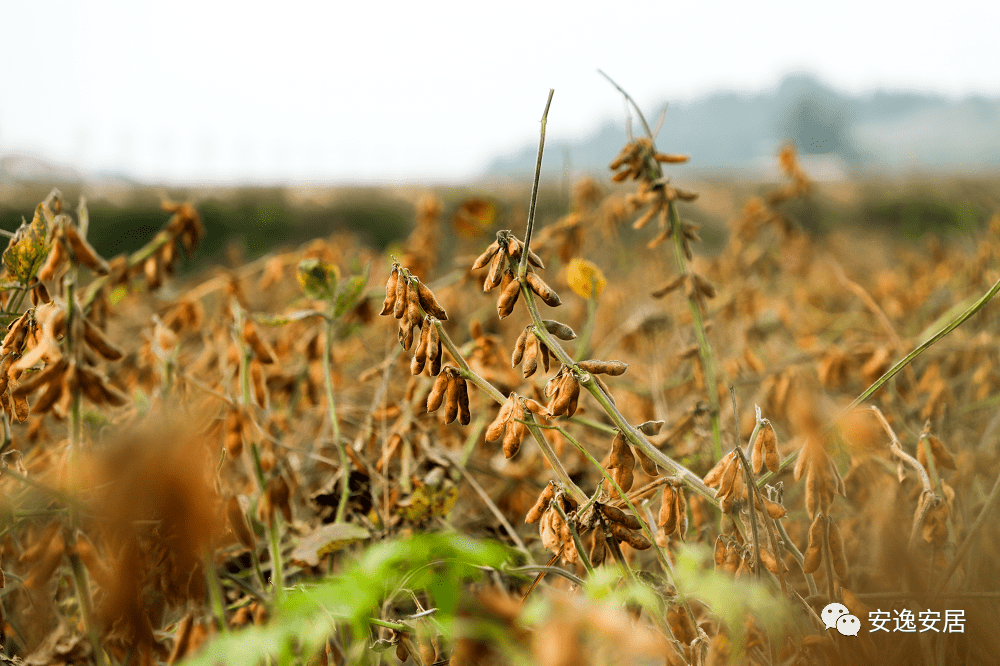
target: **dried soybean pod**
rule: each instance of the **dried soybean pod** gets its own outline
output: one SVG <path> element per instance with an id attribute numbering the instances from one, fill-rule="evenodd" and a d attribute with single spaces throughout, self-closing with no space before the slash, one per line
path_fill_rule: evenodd
<path id="1" fill-rule="evenodd" d="M 499 241 L 494 241 L 486 250 L 483 254 L 480 255 L 472 266 L 471 270 L 477 270 L 486 266 L 498 251 L 499 249 Z"/>
<path id="2" fill-rule="evenodd" d="M 459 414 L 460 386 L 461 378 L 450 374 L 449 372 L 448 384 L 446 390 L 445 405 L 444 422 L 447 424 L 453 423 Z"/>
<path id="3" fill-rule="evenodd" d="M 380 315 L 386 315 L 393 312 L 397 297 L 396 293 L 399 274 L 397 267 L 393 266 L 388 278 L 386 285 L 386 295 Z"/>
<path id="4" fill-rule="evenodd" d="M 657 435 L 664 424 L 664 421 L 648 421 L 637 426 L 637 429 L 644 434 L 648 436 L 653 436 Z"/>
<path id="5" fill-rule="evenodd" d="M 544 372 L 548 372 L 550 367 L 550 353 L 548 348 L 543 341 L 539 340 L 538 342 L 539 350 L 541 358 L 543 370 Z"/>
<path id="6" fill-rule="evenodd" d="M 807 574 L 815 572 L 819 567 L 822 558 L 823 536 L 825 517 L 822 513 L 817 513 L 810 528 L 808 538 L 808 546 L 804 556 L 803 571 Z"/>
<path id="7" fill-rule="evenodd" d="M 274 355 L 270 348 L 259 336 L 251 319 L 245 319 L 242 334 L 243 339 L 249 346 L 257 359 L 266 364 L 274 363 L 275 359 Z M 91 335 L 96 341 L 96 328 Z M 85 338 L 87 337 L 86 328 L 85 329 Z M 92 338 L 87 338 L 88 342 Z"/>
<path id="8" fill-rule="evenodd" d="M 721 533 L 716 539 L 713 553 L 715 566 L 717 570 L 723 566 L 725 562 L 727 553 L 726 545 L 723 541 Z"/>
<path id="9" fill-rule="evenodd" d="M 412 358 L 410 367 L 411 375 L 419 375 L 423 370 L 425 366 L 430 342 L 431 332 L 433 326 L 426 322 L 422 329 L 418 344 L 415 350 Z"/>
<path id="10" fill-rule="evenodd" d="M 676 530 L 677 522 L 677 517 L 675 495 L 676 491 L 672 485 L 668 483 L 664 487 L 662 495 L 662 502 L 658 517 L 658 524 L 664 534 L 671 534 Z"/>
<path id="11" fill-rule="evenodd" d="M 421 308 L 428 314 L 441 321 L 449 320 L 447 314 L 437 301 L 431 290 L 418 279 L 416 282 L 416 289 L 417 299 Z"/>
<path id="12" fill-rule="evenodd" d="M 606 518 L 611 521 L 619 523 L 632 530 L 638 530 L 642 528 L 641 522 L 634 515 L 628 514 L 617 508 L 606 504 L 600 504 L 600 509 Z"/>
<path id="13" fill-rule="evenodd" d="M 67 224 L 63 226 L 65 237 L 77 261 L 98 274 L 103 275 L 107 275 L 110 269 L 106 261 L 102 258 L 98 256 L 96 252 L 84 238 L 80 236 L 75 226 L 71 224 Z"/>
<path id="14" fill-rule="evenodd" d="M 503 271 L 506 265 L 506 254 L 498 252 L 493 258 L 489 271 L 485 279 L 483 288 L 484 292 L 489 292 L 500 284 L 503 275 Z"/>
<path id="15" fill-rule="evenodd" d="M 689 525 L 687 513 L 687 502 L 683 487 L 678 487 L 675 491 L 675 497 L 677 521 L 677 533 L 681 540 L 685 539 Z"/>
<path id="16" fill-rule="evenodd" d="M 463 378 L 457 377 L 452 381 L 456 381 L 459 385 L 458 394 L 459 418 L 459 422 L 463 425 L 468 425 L 471 421 L 471 416 L 467 381 Z"/>
<path id="17" fill-rule="evenodd" d="M 540 269 L 544 269 L 545 267 L 543 262 L 539 256 L 529 249 L 528 254 L 528 260 L 531 264 Z"/>
<path id="18" fill-rule="evenodd" d="M 524 401 L 525 408 L 530 412 L 534 414 L 538 414 L 543 415 L 547 414 L 547 411 L 543 405 L 534 400 L 529 398 L 525 398 Z"/>
<path id="19" fill-rule="evenodd" d="M 525 276 L 529 286 L 545 303 L 551 307 L 556 307 L 561 305 L 561 300 L 554 290 L 546 284 L 538 274 L 529 272 Z"/>
<path id="20" fill-rule="evenodd" d="M 537 522 L 548 507 L 550 501 L 554 498 L 555 486 L 554 482 L 550 480 L 539 496 L 536 502 L 526 515 L 525 519 L 525 523 L 533 523 Z"/>
<path id="21" fill-rule="evenodd" d="M 560 339 L 566 341 L 574 340 L 577 336 L 572 328 L 560 322 L 552 320 L 543 320 L 542 323 L 548 332 Z"/>
<path id="22" fill-rule="evenodd" d="M 750 459 L 752 472 L 756 474 L 760 473 L 764 463 L 763 437 L 764 427 L 758 428 L 758 432 L 751 445 L 751 455 Z"/>
<path id="23" fill-rule="evenodd" d="M 558 393 L 558 389 L 565 374 L 565 365 L 560 370 L 547 381 L 543 391 L 544 397 L 551 398 Z"/>
<path id="24" fill-rule="evenodd" d="M 734 489 L 735 484 L 740 466 L 738 462 L 735 458 L 730 458 L 728 465 L 724 472 L 721 482 L 717 491 L 715 497 L 718 498 L 732 494 Z"/>
<path id="25" fill-rule="evenodd" d="M 509 459 L 516 455 L 519 449 L 526 428 L 525 424 L 518 421 L 518 419 L 523 420 L 525 416 L 523 408 L 520 403 L 515 397 L 514 406 L 511 417 L 503 442 L 503 449 L 505 457 Z"/>
<path id="26" fill-rule="evenodd" d="M 645 550 L 651 548 L 651 544 L 647 538 L 641 533 L 624 530 L 623 541 L 636 550 Z M 608 525 L 612 526 L 612 531 L 614 531 L 618 523 L 611 523 Z"/>
<path id="27" fill-rule="evenodd" d="M 523 245 L 520 240 L 512 237 L 508 245 L 508 252 L 513 259 L 518 262 L 520 261 L 523 251 Z M 541 259 L 534 252 L 529 249 L 528 256 L 528 261 L 537 268 L 544 269 L 544 265 Z"/>
<path id="28" fill-rule="evenodd" d="M 628 460 L 625 451 L 628 447 L 622 433 L 618 431 L 613 439 L 609 459 L 608 467 L 613 469 L 623 467 Z"/>
<path id="29" fill-rule="evenodd" d="M 426 324 L 430 330 L 430 337 L 428 350 L 429 372 L 431 376 L 437 376 L 441 373 L 442 364 L 443 350 L 437 328 L 433 321 Z"/>
<path id="30" fill-rule="evenodd" d="M 766 424 L 762 429 L 762 448 L 764 456 L 764 464 L 771 473 L 778 473 L 780 466 L 780 458 L 777 449 L 775 432 L 769 421 L 764 420 Z"/>
<path id="31" fill-rule="evenodd" d="M 777 559 L 767 548 L 761 547 L 760 550 L 760 558 L 766 569 L 772 573 L 777 575 L 788 571 L 787 567 L 781 559 Z"/>
<path id="32" fill-rule="evenodd" d="M 428 395 L 427 402 L 427 412 L 433 412 L 439 409 L 444 399 L 446 390 L 449 382 L 449 374 L 446 367 L 446 371 L 439 373 Z"/>
<path id="33" fill-rule="evenodd" d="M 119 360 L 123 355 L 121 351 L 108 339 L 100 329 L 92 324 L 87 319 L 83 319 L 84 325 L 84 338 L 88 345 L 103 357 L 108 360 Z M 269 355 L 262 358 L 255 347 L 254 351 L 261 363 L 269 363 L 274 361 L 274 357 Z M 266 354 L 270 354 L 270 350 L 257 338 L 262 350 Z"/>
<path id="34" fill-rule="evenodd" d="M 503 290 L 498 300 L 497 305 L 498 315 L 501 320 L 511 314 L 520 294 L 520 282 L 513 278 Z"/>
<path id="35" fill-rule="evenodd" d="M 832 565 L 838 577 L 842 580 L 847 580 L 848 576 L 848 566 L 841 536 L 838 526 L 834 521 L 829 520 L 829 542 L 832 559 Z"/>
<path id="36" fill-rule="evenodd" d="M 927 433 L 926 437 L 922 437 L 918 440 L 917 453 L 918 460 L 925 469 L 929 469 L 923 440 L 926 439 L 930 447 L 932 456 L 936 467 L 947 469 L 957 469 L 956 461 L 953 456 L 936 436 Z"/>
<path id="37" fill-rule="evenodd" d="M 400 343 L 404 350 L 408 350 L 412 347 L 413 336 L 414 320 L 408 316 L 403 320 L 397 336 Z"/>
<path id="38" fill-rule="evenodd" d="M 514 403 L 516 394 L 511 393 L 501 407 L 497 416 L 487 429 L 485 435 L 485 441 L 492 442 L 498 440 L 503 434 L 506 428 L 508 420 L 514 408 Z"/>
<path id="39" fill-rule="evenodd" d="M 728 465 L 735 455 L 735 452 L 731 452 L 719 460 L 718 462 L 703 479 L 704 484 L 711 488 L 718 487 L 726 471 L 728 471 Z"/>
<path id="40" fill-rule="evenodd" d="M 654 477 L 658 476 L 658 470 L 655 462 L 643 451 L 641 447 L 635 447 L 634 452 L 644 472 L 648 475 Z"/>
<path id="41" fill-rule="evenodd" d="M 512 357 L 512 368 L 520 364 L 524 354 L 530 327 L 530 324 L 521 333 L 516 342 Z"/>
<path id="42" fill-rule="evenodd" d="M 529 334 L 526 342 L 523 363 L 523 377 L 526 379 L 533 375 L 537 367 L 537 356 L 539 343 L 537 337 L 533 334 Z"/>
<path id="43" fill-rule="evenodd" d="M 505 291 L 513 280 L 515 279 L 515 274 L 509 267 L 504 273 L 501 280 L 500 287 L 501 292 Z"/>
<path id="44" fill-rule="evenodd" d="M 775 520 L 782 518 L 786 515 L 786 509 L 779 503 L 770 500 L 765 497 L 763 499 L 766 511 L 771 518 Z"/>
<path id="45" fill-rule="evenodd" d="M 36 274 L 39 281 L 48 281 L 54 278 L 57 270 L 69 259 L 62 241 L 57 235 L 52 244 L 52 248 L 43 264 Z"/>
<path id="46" fill-rule="evenodd" d="M 811 453 L 808 448 L 809 442 L 808 439 L 800 450 L 793 471 L 793 477 L 795 481 L 799 481 L 809 462 L 812 457 Z"/>
<path id="47" fill-rule="evenodd" d="M 409 279 L 401 273 L 397 278 L 396 291 L 396 296 L 393 311 L 394 318 L 398 319 L 402 319 L 408 307 L 409 283 Z"/>
<path id="48" fill-rule="evenodd" d="M 581 389 L 580 385 L 575 376 L 568 372 L 567 377 L 568 377 L 567 381 L 569 386 L 570 394 L 569 402 L 567 406 L 566 417 L 572 417 L 575 413 L 577 411 Z"/>
<path id="49" fill-rule="evenodd" d="M 567 413 L 569 404 L 571 397 L 570 392 L 570 388 L 567 382 L 570 375 L 564 373 L 556 384 L 555 394 L 548 407 L 548 412 L 554 417 Z"/>
<path id="50" fill-rule="evenodd" d="M 589 558 L 593 566 L 598 566 L 604 562 L 607 552 L 606 541 L 602 534 L 598 533 L 602 530 L 598 527 L 593 532 L 593 536 Z"/>
<path id="51" fill-rule="evenodd" d="M 607 374 L 613 376 L 620 376 L 627 370 L 628 364 L 615 360 L 609 361 L 591 360 L 579 361 L 578 366 L 582 369 L 593 374 Z"/>

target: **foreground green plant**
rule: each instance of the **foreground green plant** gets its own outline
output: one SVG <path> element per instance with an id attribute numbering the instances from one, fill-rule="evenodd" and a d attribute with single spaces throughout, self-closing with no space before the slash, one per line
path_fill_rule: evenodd
<path id="1" fill-rule="evenodd" d="M 340 643 L 345 651 L 340 657 L 350 664 L 367 663 L 374 643 L 369 626 L 382 626 L 398 632 L 416 632 L 416 623 L 406 617 L 382 617 L 382 605 L 403 593 L 422 595 L 435 607 L 434 621 L 447 635 L 451 635 L 463 586 L 469 581 L 482 578 L 484 567 L 500 570 L 513 558 L 512 552 L 497 543 L 477 542 L 455 534 L 424 534 L 405 539 L 387 540 L 372 546 L 340 573 L 315 583 L 301 584 L 290 590 L 274 608 L 271 620 L 265 626 L 256 626 L 216 638 L 197 656 L 182 662 L 190 666 L 257 666 L 267 660 L 277 666 L 304 663 L 317 653 L 329 638 L 339 635 L 344 637 Z"/>

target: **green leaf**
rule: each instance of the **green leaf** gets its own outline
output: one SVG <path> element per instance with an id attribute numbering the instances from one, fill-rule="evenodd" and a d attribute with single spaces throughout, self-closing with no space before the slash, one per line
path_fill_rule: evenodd
<path id="1" fill-rule="evenodd" d="M 424 485 L 417 489 L 407 498 L 398 502 L 401 514 L 407 519 L 414 522 L 419 522 L 432 517 L 443 516 L 450 512 L 456 504 L 458 499 L 458 489 L 450 479 L 446 479 L 439 487 Z"/>
<path id="2" fill-rule="evenodd" d="M 3 261 L 9 274 L 26 286 L 47 257 L 50 246 L 47 241 L 49 228 L 44 216 L 43 205 L 39 204 L 36 209 L 31 225 L 23 222 L 3 254 Z"/>
<path id="3" fill-rule="evenodd" d="M 455 600 L 465 578 L 482 576 L 479 567 L 501 568 L 512 556 L 511 551 L 497 542 L 477 541 L 455 534 L 418 534 L 410 538 L 384 541 L 367 549 L 359 560 L 347 567 L 344 572 L 316 584 L 302 585 L 287 592 L 268 623 L 218 636 L 197 655 L 182 662 L 188 666 L 260 666 L 269 655 L 280 666 L 301 660 L 315 653 L 332 631 L 335 622 L 351 623 L 355 636 L 367 637 L 367 619 L 380 617 L 382 601 L 403 586 L 410 590 L 433 589 L 439 594 L 433 600 L 439 610 L 437 617 L 445 626 L 451 621 Z M 365 643 L 345 646 L 349 653 L 368 647 L 366 638 L 360 638 Z"/>
<path id="4" fill-rule="evenodd" d="M 746 618 L 751 615 L 761 622 L 769 634 L 777 634 L 791 621 L 792 615 L 789 604 L 776 591 L 746 576 L 738 580 L 714 570 L 712 551 L 703 544 L 684 544 L 677 552 L 674 573 L 678 589 L 683 589 L 686 595 L 702 600 L 727 626 L 731 632 L 734 655 L 742 648 L 746 639 Z"/>
<path id="5" fill-rule="evenodd" d="M 301 260 L 297 270 L 297 278 L 305 293 L 308 297 L 317 300 L 332 301 L 335 287 L 339 279 L 339 270 L 336 265 L 326 262 L 314 257 Z"/>
<path id="6" fill-rule="evenodd" d="M 325 313 L 312 309 L 299 310 L 283 315 L 254 314 L 253 319 L 258 323 L 271 326 L 277 326 L 284 325 L 310 317 L 326 317 Z"/>
<path id="7" fill-rule="evenodd" d="M 362 275 L 350 276 L 341 281 L 338 287 L 337 292 L 336 303 L 334 309 L 334 317 L 339 317 L 354 307 L 363 295 L 368 279 L 368 271 L 366 267 L 365 271 Z"/>

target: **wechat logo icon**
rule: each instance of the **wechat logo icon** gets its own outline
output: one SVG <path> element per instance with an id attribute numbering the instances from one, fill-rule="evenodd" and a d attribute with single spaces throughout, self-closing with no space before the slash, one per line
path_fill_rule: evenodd
<path id="1" fill-rule="evenodd" d="M 857 636 L 859 632 L 861 624 L 859 618 L 851 614 L 845 605 L 838 603 L 830 603 L 821 611 L 821 617 L 827 629 L 836 628 L 842 635 L 849 636 Z"/>

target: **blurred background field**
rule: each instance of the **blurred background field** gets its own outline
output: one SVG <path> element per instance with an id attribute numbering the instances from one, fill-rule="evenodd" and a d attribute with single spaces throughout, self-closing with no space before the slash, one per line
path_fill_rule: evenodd
<path id="1" fill-rule="evenodd" d="M 522 228 L 526 219 L 530 183 L 513 179 L 448 186 L 402 184 L 398 186 L 293 186 L 169 187 L 136 184 L 125 186 L 30 182 L 8 184 L 0 189 L 0 228 L 13 232 L 55 185 L 70 202 L 85 194 L 91 216 L 90 238 L 98 252 L 107 257 L 138 250 L 162 224 L 161 198 L 193 201 L 205 222 L 206 238 L 193 266 L 222 262 L 232 266 L 278 249 L 299 245 L 310 239 L 347 231 L 354 232 L 371 248 L 382 251 L 403 240 L 412 230 L 414 205 L 421 195 L 434 192 L 445 205 L 443 220 L 453 229 L 460 204 L 469 199 L 483 201 L 493 209 L 492 218 L 480 231 Z M 1000 204 L 1000 175 L 959 176 L 928 174 L 821 182 L 808 202 L 793 202 L 795 220 L 820 236 L 836 230 L 886 234 L 903 242 L 914 242 L 928 234 L 947 238 L 976 237 Z M 700 193 L 700 199 L 688 207 L 687 214 L 701 226 L 708 254 L 724 245 L 728 224 L 749 196 L 773 189 L 776 181 L 686 176 L 683 167 L 676 169 L 675 181 Z M 543 179 L 539 207 L 540 222 L 547 225 L 562 216 L 569 206 L 570 184 L 566 177 Z M 606 177 L 601 185 L 607 193 L 615 190 Z"/>

